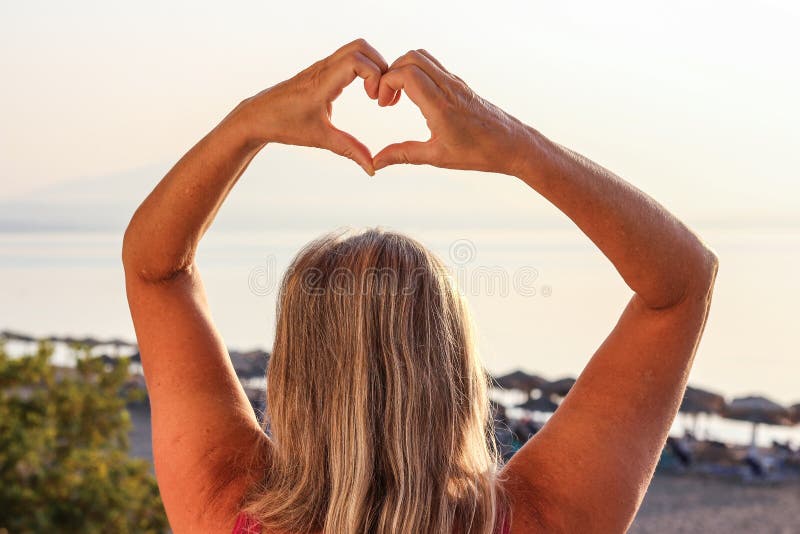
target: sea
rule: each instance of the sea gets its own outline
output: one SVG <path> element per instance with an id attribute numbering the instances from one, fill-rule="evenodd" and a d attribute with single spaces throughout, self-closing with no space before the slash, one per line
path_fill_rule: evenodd
<path id="1" fill-rule="evenodd" d="M 470 305 L 477 330 L 480 351 L 486 366 L 494 375 L 520 369 L 552 379 L 578 375 L 616 323 L 632 293 L 608 259 L 576 228 L 497 229 L 421 228 L 401 228 L 428 246 L 444 260 Z M 710 314 L 689 380 L 692 385 L 723 394 L 729 399 L 747 395 L 763 395 L 786 406 L 800 402 L 800 331 L 796 307 L 800 299 L 800 232 L 797 227 L 728 225 L 709 225 L 699 232 L 721 260 Z M 0 232 L 0 330 L 11 330 L 34 336 L 60 336 L 135 339 L 126 301 L 121 255 L 122 232 L 63 232 Z M 209 231 L 200 244 L 197 260 L 216 325 L 231 350 L 270 349 L 274 333 L 276 292 L 284 270 L 301 247 L 322 232 L 311 228 L 251 232 Z M 698 423 L 679 414 L 671 431 L 679 436 L 686 425 L 698 425 L 700 436 L 735 443 L 750 443 L 752 424 L 702 416 Z M 759 426 L 757 442 L 766 446 L 774 440 L 800 445 L 800 428 Z M 520 400 L 510 393 L 502 399 L 511 405 Z M 67 362 L 69 351 L 61 351 L 56 357 Z"/>

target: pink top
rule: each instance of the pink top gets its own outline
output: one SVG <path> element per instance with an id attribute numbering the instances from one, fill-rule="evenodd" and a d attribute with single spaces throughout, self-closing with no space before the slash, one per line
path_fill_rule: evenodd
<path id="1" fill-rule="evenodd" d="M 261 534 L 261 527 L 257 522 L 245 514 L 240 512 L 235 525 L 232 534 Z M 499 534 L 510 534 L 510 525 L 504 522 Z"/>
<path id="2" fill-rule="evenodd" d="M 249 516 L 244 513 L 240 513 L 237 518 L 232 534 L 261 534 L 261 528 L 257 521 L 254 520 Z"/>

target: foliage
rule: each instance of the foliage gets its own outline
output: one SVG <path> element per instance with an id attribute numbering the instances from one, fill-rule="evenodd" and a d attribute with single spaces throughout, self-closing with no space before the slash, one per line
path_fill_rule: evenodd
<path id="1" fill-rule="evenodd" d="M 168 525 L 149 462 L 128 456 L 128 432 L 132 424 L 125 404 L 141 398 L 142 392 L 125 386 L 129 377 L 127 360 L 122 359 L 113 365 L 91 356 L 87 348 L 74 347 L 79 351 L 76 369 L 56 367 L 49 362 L 54 348 L 43 341 L 35 354 L 11 358 L 0 343 L 0 531 L 17 532 L 164 532 Z"/>

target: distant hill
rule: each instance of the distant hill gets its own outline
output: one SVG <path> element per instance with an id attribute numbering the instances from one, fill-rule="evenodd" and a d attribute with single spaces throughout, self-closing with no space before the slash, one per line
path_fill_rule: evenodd
<path id="1" fill-rule="evenodd" d="M 410 224 L 440 227 L 501 227 L 540 224 L 543 215 L 552 222 L 560 220 L 552 207 L 518 181 L 484 173 L 451 171 L 424 166 L 410 166 L 387 169 L 370 178 L 352 162 L 323 150 L 274 145 L 268 147 L 256 159 L 237 185 L 218 216 L 217 227 L 236 230 L 256 228 L 260 225 L 283 225 L 333 228 L 349 224 L 360 226 L 380 224 L 394 226 Z M 136 208 L 173 164 L 150 165 L 106 176 L 84 177 L 51 185 L 8 199 L 0 199 L 0 231 L 123 231 Z"/>
<path id="2" fill-rule="evenodd" d="M 83 231 L 124 229 L 136 207 L 166 170 L 153 165 L 107 176 L 84 177 L 47 186 L 14 198 L 0 201 L 0 231 L 61 231 L 78 230 Z"/>

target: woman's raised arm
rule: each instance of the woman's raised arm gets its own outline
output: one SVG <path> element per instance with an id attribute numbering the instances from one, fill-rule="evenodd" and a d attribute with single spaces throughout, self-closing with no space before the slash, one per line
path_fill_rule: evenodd
<path id="1" fill-rule="evenodd" d="M 428 142 L 407 142 L 390 145 L 374 157 L 376 170 L 395 163 L 429 164 L 445 168 L 483 170 L 516 176 L 564 212 L 608 257 L 634 293 L 613 331 L 598 349 L 550 421 L 511 460 L 504 470 L 511 476 L 515 532 L 625 532 L 644 495 L 681 400 L 692 361 L 705 324 L 718 265 L 716 256 L 692 231 L 649 196 L 602 167 L 557 144 L 481 98 L 423 49 L 409 52 L 395 62 L 381 79 L 379 103 L 386 106 L 396 99 L 393 92 L 402 89 L 420 107 L 432 133 Z"/>
<path id="2" fill-rule="evenodd" d="M 261 429 L 237 379 L 224 344 L 211 319 L 201 278 L 194 261 L 198 241 L 211 224 L 222 202 L 259 149 L 271 142 L 326 148 L 356 161 L 369 173 L 373 173 L 371 155 L 363 144 L 330 124 L 331 103 L 354 78 L 362 77 L 369 97 L 378 97 L 378 80 L 387 66 L 381 55 L 361 39 L 347 45 L 293 77 L 242 102 L 174 166 L 137 210 L 125 234 L 122 252 L 128 299 L 139 345 L 151 403 L 154 460 L 158 483 L 173 532 L 230 532 L 241 496 L 268 463 L 270 443 Z"/>
<path id="3" fill-rule="evenodd" d="M 373 174 L 372 159 L 368 149 L 354 137 L 334 127 L 330 121 L 331 104 L 356 77 L 363 77 L 366 93 L 377 100 L 380 75 L 388 68 L 382 56 L 361 38 L 341 48 L 329 57 L 317 62 L 290 79 L 267 89 L 241 103 L 216 127 L 182 157 L 138 208 L 125 233 L 123 260 L 127 270 L 148 281 L 163 281 L 186 269 L 192 262 L 198 241 L 210 225 L 224 199 L 256 153 L 268 143 L 277 143 L 324 148 L 354 160 L 369 174 Z"/>

